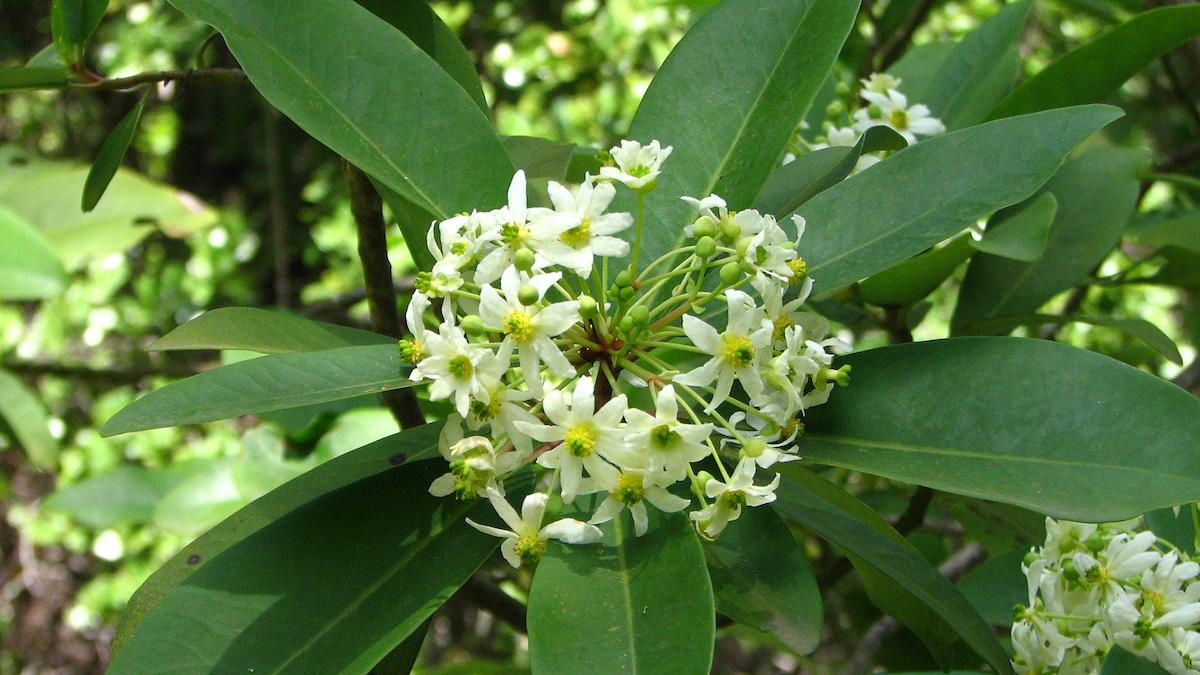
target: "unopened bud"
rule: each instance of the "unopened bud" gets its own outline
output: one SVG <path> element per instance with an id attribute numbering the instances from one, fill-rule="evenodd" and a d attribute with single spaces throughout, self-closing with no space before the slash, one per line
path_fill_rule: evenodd
<path id="1" fill-rule="evenodd" d="M 742 237 L 736 241 L 734 247 L 737 254 L 740 258 L 745 255 L 752 241 L 752 237 Z"/>
<path id="2" fill-rule="evenodd" d="M 721 227 L 720 236 L 722 240 L 728 243 L 731 243 L 737 240 L 741 233 L 741 228 L 731 220 L 726 220 L 722 222 Z"/>
<path id="3" fill-rule="evenodd" d="M 618 325 L 621 332 L 627 336 L 631 334 L 634 329 L 634 322 L 632 316 L 626 315 L 621 320 Z"/>
<path id="4" fill-rule="evenodd" d="M 1023 558 L 1023 562 L 1026 567 L 1032 566 L 1031 565 L 1042 557 L 1039 554 L 1032 550 L 1028 551 Z"/>
<path id="5" fill-rule="evenodd" d="M 745 456 L 752 458 L 756 458 L 762 455 L 768 448 L 768 444 L 760 438 L 754 438 L 747 441 L 742 447 L 742 451 Z"/>
<path id="6" fill-rule="evenodd" d="M 840 100 L 835 100 L 829 104 L 826 109 L 826 117 L 831 120 L 839 119 L 845 113 L 845 104 Z"/>
<path id="7" fill-rule="evenodd" d="M 695 255 L 705 260 L 715 254 L 716 248 L 716 243 L 712 236 L 707 236 L 707 235 L 700 238 L 697 242 L 695 248 Z"/>
<path id="8" fill-rule="evenodd" d="M 715 221 L 710 216 L 702 216 L 695 221 L 693 228 L 693 232 L 695 237 L 699 238 L 715 236 L 717 229 Z"/>
<path id="9" fill-rule="evenodd" d="M 644 305 L 638 305 L 629 310 L 629 316 L 632 320 L 635 326 L 639 327 L 643 327 L 647 325 L 649 321 L 649 309 Z"/>
<path id="10" fill-rule="evenodd" d="M 462 318 L 461 323 L 461 327 L 468 335 L 475 336 L 481 335 L 486 331 L 481 317 L 472 314 Z"/>
<path id="11" fill-rule="evenodd" d="M 876 104 L 872 103 L 867 109 L 868 115 L 871 119 L 881 119 L 883 114 L 882 109 Z"/>
<path id="12" fill-rule="evenodd" d="M 540 295 L 537 288 L 531 284 L 527 283 L 521 286 L 518 292 L 518 299 L 522 305 L 529 306 L 533 305 L 539 301 Z"/>
<path id="13" fill-rule="evenodd" d="M 835 86 L 835 94 L 840 97 L 844 97 L 848 96 L 851 92 L 851 88 L 849 84 L 845 82 L 838 82 Z"/>
<path id="14" fill-rule="evenodd" d="M 707 471 L 702 471 L 694 476 L 693 483 L 700 492 L 705 491 L 706 486 L 709 481 L 714 480 L 714 476 Z"/>
<path id="15" fill-rule="evenodd" d="M 731 262 L 721 266 L 719 273 L 721 281 L 726 285 L 730 285 L 736 282 L 741 274 L 741 269 L 739 264 L 735 262 Z"/>
<path id="16" fill-rule="evenodd" d="M 579 308 L 579 313 L 582 318 L 590 318 L 596 315 L 598 309 L 598 305 L 595 299 L 588 295 L 582 295 L 578 298 Z"/>
<path id="17" fill-rule="evenodd" d="M 1105 548 L 1105 542 L 1103 537 L 1098 530 L 1095 531 L 1086 539 L 1085 544 L 1086 548 L 1093 553 L 1097 553 Z"/>
<path id="18" fill-rule="evenodd" d="M 1080 574 L 1075 566 L 1074 561 L 1068 558 L 1068 559 L 1062 561 L 1061 568 L 1064 578 L 1072 582 L 1077 582 L 1080 578 Z"/>
<path id="19" fill-rule="evenodd" d="M 522 247 L 515 252 L 514 257 L 514 266 L 519 270 L 528 272 L 532 270 L 536 257 L 532 250 Z"/>
<path id="20" fill-rule="evenodd" d="M 615 282 L 618 287 L 627 287 L 631 285 L 632 281 L 632 273 L 628 270 L 624 270 L 616 275 Z"/>
<path id="21" fill-rule="evenodd" d="M 635 289 L 631 287 L 626 286 L 620 290 L 619 296 L 622 301 L 629 301 L 634 297 L 636 293 Z"/>

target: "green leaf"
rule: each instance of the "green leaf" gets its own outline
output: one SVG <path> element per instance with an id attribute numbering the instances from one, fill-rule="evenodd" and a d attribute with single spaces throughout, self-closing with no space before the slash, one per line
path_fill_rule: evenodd
<path id="1" fill-rule="evenodd" d="M 152 520 L 155 508 L 166 495 L 196 472 L 206 471 L 210 461 L 199 460 L 165 468 L 152 469 L 141 466 L 124 466 L 68 486 L 53 493 L 42 502 L 42 507 L 50 511 L 63 513 L 85 525 L 98 529 L 133 523 L 145 523 Z"/>
<path id="2" fill-rule="evenodd" d="M 944 493 L 937 493 L 934 498 L 953 518 L 961 524 L 968 538 L 981 544 L 991 556 L 1013 550 L 1027 551 L 1034 546 L 1041 545 L 1045 538 L 1045 516 L 1041 514 L 1016 506 Z"/>
<path id="3" fill-rule="evenodd" d="M 1128 239 L 1138 245 L 1154 247 L 1175 246 L 1200 254 L 1200 211 L 1186 211 L 1186 212 L 1167 214 L 1136 214 L 1125 234 Z"/>
<path id="4" fill-rule="evenodd" d="M 175 486 L 155 505 L 152 515 L 153 523 L 164 531 L 194 537 L 234 513 L 249 501 L 241 496 L 234 481 L 233 470 L 237 460 L 231 456 L 208 463 L 202 471 L 195 472 Z"/>
<path id="5" fill-rule="evenodd" d="M 1155 256 L 1163 258 L 1164 264 L 1156 273 L 1148 277 L 1134 278 L 1125 283 L 1137 283 L 1156 284 L 1183 288 L 1200 289 L 1200 254 L 1187 249 L 1173 246 L 1168 246 L 1156 251 Z"/>
<path id="6" fill-rule="evenodd" d="M 81 204 L 81 209 L 85 212 L 91 212 L 100 200 L 121 164 L 136 131 L 149 94 L 141 97 L 133 109 L 120 120 L 103 142 L 93 162 L 84 185 Z"/>
<path id="7" fill-rule="evenodd" d="M 755 202 L 755 209 L 783 218 L 794 212 L 810 198 L 846 178 L 854 169 L 863 153 L 882 151 L 895 151 L 907 147 L 907 141 L 899 134 L 887 126 L 876 126 L 868 129 L 854 146 L 825 148 L 803 155 L 772 173 Z"/>
<path id="8" fill-rule="evenodd" d="M 485 114 L 464 88 L 408 37 L 352 0 L 293 0 L 284 12 L 274 5 L 229 0 L 171 0 L 176 7 L 193 18 L 211 24 L 222 33 L 229 48 L 262 95 L 309 134 L 417 206 L 440 219 L 475 208 L 488 208 L 502 204 L 512 172 L 511 164 Z M 363 82 L 382 83 L 376 87 L 364 87 Z"/>
<path id="9" fill-rule="evenodd" d="M 1162 540 L 1167 541 L 1182 552 L 1194 555 L 1197 550 L 1197 534 L 1196 521 L 1200 519 L 1195 503 L 1178 507 L 1178 514 L 1174 508 L 1160 509 L 1146 513 L 1145 520 L 1146 528 L 1152 531 Z"/>
<path id="10" fill-rule="evenodd" d="M 861 282 L 859 288 L 862 299 L 872 304 L 883 306 L 908 306 L 920 301 L 941 285 L 973 252 L 971 234 L 962 234 L 946 243 L 916 256 L 900 264 L 871 276 Z"/>
<path id="11" fill-rule="evenodd" d="M 15 300 L 36 300 L 55 296 L 65 289 L 68 277 L 58 257 L 48 246 L 39 233 L 13 212 L 0 207 L 0 240 L 5 244 L 0 249 L 0 301 Z"/>
<path id="12" fill-rule="evenodd" d="M 505 136 L 503 142 L 515 167 L 524 170 L 529 181 L 546 180 L 577 183 L 582 182 L 586 172 L 595 175 L 599 173 L 600 163 L 596 155 L 596 150 L 577 146 L 570 143 L 560 143 L 537 137 L 523 136 Z"/>
<path id="13" fill-rule="evenodd" d="M 441 459 L 406 465 L 362 479 L 299 506 L 210 557 L 195 552 L 187 558 L 196 569 L 158 601 L 133 630 L 111 662 L 110 674 L 137 673 L 164 667 L 182 672 L 364 673 L 425 622 L 494 550 L 499 540 L 471 529 L 464 518 L 491 520 L 487 502 L 433 498 L 427 492 L 430 482 L 447 468 Z M 178 639 L 182 627 L 186 627 L 186 640 Z"/>
<path id="14" fill-rule="evenodd" d="M 895 63 L 886 72 L 901 80 L 900 90 L 914 103 L 925 101 L 928 89 L 934 85 L 938 72 L 958 47 L 958 43 L 950 42 L 929 42 L 912 47 Z"/>
<path id="15" fill-rule="evenodd" d="M 94 32 L 103 18 L 108 5 L 108 0 L 52 0 L 50 17 L 51 31 L 55 46 L 66 64 L 74 64 L 81 61 L 85 44 Z"/>
<path id="16" fill-rule="evenodd" d="M 951 129 L 965 128 L 981 121 L 1010 90 L 1018 75 L 1019 59 L 1015 47 L 1032 6 L 1032 0 L 1021 0 L 1005 6 L 995 15 L 985 21 L 958 44 L 929 81 L 919 97 L 911 100 L 923 103 Z"/>
<path id="17" fill-rule="evenodd" d="M 102 435 L 109 436 L 134 431 L 205 422 L 335 400 L 417 385 L 408 378 L 408 369 L 401 361 L 394 343 L 336 348 L 312 352 L 269 355 L 220 367 L 165 386 L 147 394 L 125 407 L 105 423 L 101 430 Z"/>
<path id="18" fill-rule="evenodd" d="M 879 272 L 905 260 L 997 210 L 1029 197 L 1055 172 L 1064 156 L 1090 134 L 1119 116 L 1121 111 L 1107 106 L 1090 106 L 1051 111 L 998 121 L 924 140 L 815 196 L 798 211 L 807 219 L 808 228 L 800 248 L 820 289 L 831 290 Z"/>
<path id="19" fill-rule="evenodd" d="M 1012 215 L 988 227 L 980 241 L 972 241 L 972 246 L 978 250 L 1008 259 L 1029 262 L 1039 259 L 1045 252 L 1051 227 L 1058 207 L 1057 200 L 1052 192 L 1045 192 L 1036 198 L 1031 200 Z"/>
<path id="20" fill-rule="evenodd" d="M 873 511 L 847 493 L 793 463 L 780 466 L 779 472 L 785 477 L 777 491 L 776 510 L 840 547 L 895 583 L 922 606 L 927 608 L 1000 673 L 1013 673 L 1008 658 L 989 627 L 954 586 L 905 542 L 897 540 L 898 535 Z"/>
<path id="21" fill-rule="evenodd" d="M 856 16 L 859 0 L 798 0 L 770 3 L 753 0 L 724 0 L 695 23 L 666 60 L 643 97 L 628 136 L 646 143 L 653 140 L 675 147 L 655 190 L 645 199 L 646 220 L 641 257 L 647 262 L 676 247 L 682 240 L 682 228 L 695 211 L 679 197 L 720 194 L 734 210 L 751 206 L 771 171 L 779 163 L 790 138 L 817 91 L 821 88 Z M 623 190 L 615 208 L 632 211 L 633 197 Z"/>
<path id="22" fill-rule="evenodd" d="M 0 92 L 30 89 L 58 89 L 65 88 L 69 82 L 69 75 L 67 69 L 61 66 L 12 66 L 0 68 Z"/>
<path id="23" fill-rule="evenodd" d="M 953 333 L 963 333 L 972 325 L 995 317 L 1033 313 L 1052 296 L 1084 280 L 1116 246 L 1138 199 L 1140 174 L 1149 158 L 1145 151 L 1097 146 L 1068 161 L 1045 187 L 1045 191 L 1054 195 L 1058 204 L 1044 253 L 1035 261 L 1024 262 L 987 254 L 975 255 L 967 270 L 951 325 Z M 1007 225 L 1001 223 L 998 230 L 1003 231 Z"/>
<path id="24" fill-rule="evenodd" d="M 711 666 L 715 625 L 712 589 L 696 532 L 684 514 L 668 514 L 652 524 L 650 532 L 635 538 L 625 513 L 604 527 L 604 542 L 590 546 L 564 546 L 552 541 L 538 566 L 530 590 L 528 621 L 531 658 L 534 672 L 559 673 L 705 673 Z"/>
<path id="25" fill-rule="evenodd" d="M 353 346 L 396 344 L 396 339 L 367 331 L 306 319 L 290 313 L 246 307 L 230 307 L 210 310 L 192 319 L 153 342 L 147 349 L 158 350 L 238 349 L 269 354 L 314 351 Z"/>
<path id="26" fill-rule="evenodd" d="M 1014 549 L 988 559 L 962 577 L 956 585 L 980 615 L 991 624 L 1008 628 L 1012 623 L 1014 605 L 1028 603 L 1026 579 L 1020 568 L 1027 551 Z"/>
<path id="27" fill-rule="evenodd" d="M 336 458 L 285 484 L 250 504 L 233 517 L 227 519 L 182 549 L 142 585 L 133 596 L 122 615 L 114 640 L 114 653 L 136 632 L 139 624 L 169 592 L 195 572 L 199 563 L 207 561 L 299 508 L 316 501 L 328 494 L 401 465 L 436 455 L 438 439 L 442 424 L 429 424 L 390 436 Z"/>
<path id="28" fill-rule="evenodd" d="M 959 494 L 1015 504 L 1059 518 L 1091 522 L 1123 520 L 1160 507 L 1200 500 L 1200 459 L 1192 449 L 1200 430 L 1200 401 L 1170 383 L 1102 355 L 1041 339 L 977 338 L 952 339 L 885 347 L 848 356 L 840 362 L 853 366 L 853 385 L 835 392 L 828 404 L 810 410 L 800 452 L 809 459 Z"/>
<path id="29" fill-rule="evenodd" d="M 1190 4 L 1154 9 L 1141 13 L 1101 35 L 1087 44 L 1070 52 L 1045 68 L 1006 97 L 991 115 L 993 119 L 1061 107 L 1100 101 L 1118 89 L 1124 82 L 1161 56 L 1186 41 L 1200 34 L 1200 5 Z"/>
<path id="30" fill-rule="evenodd" d="M 1119 646 L 1114 646 L 1105 659 L 1099 675 L 1166 675 L 1166 672 L 1155 664 L 1131 653 Z"/>
<path id="31" fill-rule="evenodd" d="M 0 369 L 0 420 L 7 424 L 15 439 L 15 444 L 37 468 L 49 471 L 56 469 L 59 443 L 50 432 L 48 413 L 34 392 L 29 390 L 20 379 L 8 371 Z M 6 248 L 11 246 L 11 241 L 4 239 Z M 0 279 L 4 278 L 0 272 Z"/>
<path id="32" fill-rule="evenodd" d="M 488 108 L 480 80 L 471 56 L 456 35 L 439 17 L 426 0 L 354 0 L 359 4 L 400 31 L 419 48 L 428 55 L 456 82 L 464 89 L 480 109 L 486 113 Z"/>
<path id="33" fill-rule="evenodd" d="M 997 318 L 972 325 L 968 334 L 988 335 L 993 334 L 1005 334 L 1019 326 L 1032 327 L 1055 323 L 1080 323 L 1111 328 L 1138 339 L 1172 362 L 1182 366 L 1183 361 L 1178 349 L 1170 337 L 1155 325 L 1143 319 L 1122 319 L 1107 317 L 1067 316 L 1040 314 L 1032 314 Z"/>
<path id="34" fill-rule="evenodd" d="M 785 646 L 799 654 L 809 654 L 819 645 L 823 624 L 823 610 L 820 592 L 807 557 L 787 526 L 771 508 L 751 508 L 743 510 L 739 519 L 729 524 L 717 540 L 703 542 L 718 612 L 742 624 L 775 635 Z"/>

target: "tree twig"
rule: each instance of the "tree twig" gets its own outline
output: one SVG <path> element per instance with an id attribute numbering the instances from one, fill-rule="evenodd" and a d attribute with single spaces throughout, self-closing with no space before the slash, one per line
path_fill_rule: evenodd
<path id="1" fill-rule="evenodd" d="M 290 233 L 291 218 L 287 204 L 288 183 L 281 137 L 279 113 L 271 104 L 263 99 L 262 104 L 263 111 L 265 154 L 269 194 L 269 219 L 273 256 L 273 288 L 277 305 L 284 309 L 291 309 L 295 304 L 296 297 L 291 281 L 292 247 Z"/>
<path id="2" fill-rule="evenodd" d="M 357 226 L 358 238 L 358 254 L 362 264 L 366 296 L 373 330 L 399 339 L 401 332 L 396 293 L 386 243 L 386 225 L 384 220 L 381 199 L 368 177 L 358 168 L 343 159 L 343 168 L 349 188 L 351 211 Z M 414 392 L 410 388 L 385 392 L 381 396 L 402 428 L 410 428 L 425 423 Z"/>
<path id="3" fill-rule="evenodd" d="M 244 81 L 246 76 L 242 70 L 233 68 L 206 68 L 166 71 L 158 71 L 146 72 L 124 78 L 102 79 L 92 82 L 76 84 L 75 88 L 93 91 L 117 91 L 129 89 L 144 85 L 172 81 L 195 82 L 201 81 L 212 82 L 237 82 Z"/>
<path id="4" fill-rule="evenodd" d="M 152 376 L 160 376 L 182 378 L 200 373 L 202 369 L 186 366 L 164 366 L 156 368 L 132 368 L 128 369 L 94 368 L 89 366 L 14 360 L 0 361 L 0 369 L 8 370 L 21 375 L 36 376 L 53 376 L 105 384 L 132 384 Z"/>
<path id="5" fill-rule="evenodd" d="M 512 629 L 522 634 L 527 634 L 527 614 L 525 605 L 519 601 L 509 596 L 494 584 L 481 576 L 475 575 L 470 578 L 459 591 L 459 595 L 471 604 L 489 613 L 508 624 Z"/>
<path id="6" fill-rule="evenodd" d="M 898 60 L 910 43 L 916 30 L 921 26 L 928 17 L 935 4 L 935 0 L 921 0 L 920 4 L 901 29 L 884 43 L 880 51 L 880 61 L 877 67 L 877 71 L 884 71 Z"/>

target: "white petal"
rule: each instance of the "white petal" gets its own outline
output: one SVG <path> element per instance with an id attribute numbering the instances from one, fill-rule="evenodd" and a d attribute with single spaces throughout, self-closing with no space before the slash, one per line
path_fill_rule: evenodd
<path id="1" fill-rule="evenodd" d="M 521 520 L 526 529 L 525 532 L 536 532 L 540 527 L 542 518 L 546 508 L 549 497 L 544 493 L 536 492 L 530 494 L 524 499 L 521 512 Z"/>
<path id="2" fill-rule="evenodd" d="M 716 354 L 720 351 L 721 341 L 719 333 L 711 326 L 699 318 L 687 313 L 683 318 L 683 328 L 685 333 L 695 346 L 710 354 Z"/>
<path id="3" fill-rule="evenodd" d="M 554 539 L 570 544 L 589 544 L 597 542 L 603 537 L 602 532 L 595 526 L 575 519 L 565 518 L 549 524 L 539 533 L 543 538 Z"/>

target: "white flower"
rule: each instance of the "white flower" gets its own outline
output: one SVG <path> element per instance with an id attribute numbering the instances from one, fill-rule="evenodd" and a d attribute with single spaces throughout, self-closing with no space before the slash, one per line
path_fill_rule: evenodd
<path id="1" fill-rule="evenodd" d="M 520 302 L 521 275 L 515 267 L 509 267 L 501 279 L 501 294 L 489 285 L 481 288 L 480 316 L 487 327 L 501 330 L 505 335 L 505 343 L 515 344 L 527 388 L 536 393 L 543 391 L 539 365 L 544 361 L 553 373 L 561 377 L 567 377 L 574 373 L 574 369 L 552 339 L 569 329 L 579 320 L 578 301 L 567 301 L 540 306 L 536 304 L 527 307 Z M 543 300 L 547 290 L 561 277 L 561 273 L 536 274 L 526 282 L 537 290 L 539 303 Z"/>
<path id="2" fill-rule="evenodd" d="M 574 194 L 561 184 L 550 182 L 548 186 L 549 195 L 555 208 L 553 214 L 539 219 L 530 226 L 536 249 L 546 260 L 570 269 L 584 278 L 591 274 L 594 256 L 619 257 L 629 253 L 629 244 L 622 239 L 610 236 L 628 228 L 633 224 L 633 217 L 627 213 L 603 213 L 615 196 L 615 189 L 610 183 L 598 183 L 589 175 Z"/>
<path id="3" fill-rule="evenodd" d="M 688 465 L 707 457 L 710 451 L 704 442 L 712 433 L 713 427 L 712 423 L 696 424 L 685 424 L 678 419 L 678 403 L 673 385 L 667 385 L 657 394 L 655 415 L 651 415 L 641 410 L 629 408 L 625 414 L 628 442 L 632 450 L 643 455 L 650 471 L 663 471 L 673 480 L 682 480 L 686 475 Z"/>
<path id="4" fill-rule="evenodd" d="M 523 404 L 535 397 L 534 392 L 515 388 L 505 383 L 503 377 L 511 366 L 512 344 L 502 347 L 494 359 L 487 359 L 478 366 L 478 377 L 483 389 L 482 393 L 475 396 L 470 403 L 470 414 L 466 419 L 473 430 L 489 424 L 493 434 L 505 434 L 520 453 L 527 454 L 533 449 L 531 439 L 514 426 L 517 421 L 536 423 L 537 419 Z"/>
<path id="5" fill-rule="evenodd" d="M 502 276 L 505 270 L 513 265 L 515 254 L 521 249 L 530 247 L 532 243 L 530 221 L 544 217 L 550 212 L 546 208 L 527 208 L 526 179 L 523 169 L 514 174 L 509 188 L 507 205 L 492 214 L 495 224 L 489 231 L 481 234 L 480 241 L 493 247 L 479 262 L 475 271 L 474 282 L 479 285 L 489 284 Z M 536 255 L 532 270 L 537 270 L 546 266 L 547 262 Z"/>
<path id="6" fill-rule="evenodd" d="M 922 104 L 908 106 L 907 98 L 896 89 L 889 89 L 886 94 L 872 91 L 864 91 L 861 95 L 879 111 L 879 117 L 872 117 L 872 108 L 859 109 L 854 112 L 854 128 L 861 132 L 873 126 L 885 125 L 900 133 L 911 144 L 917 142 L 916 135 L 929 136 L 944 133 L 946 129 L 943 123 L 931 115 L 928 107 Z"/>
<path id="7" fill-rule="evenodd" d="M 622 395 L 613 398 L 598 410 L 595 410 L 594 383 L 590 377 L 584 376 L 576 382 L 570 405 L 567 405 L 565 393 L 560 390 L 549 391 L 543 402 L 543 409 L 552 425 L 517 422 L 516 427 L 539 442 L 560 442 L 553 449 L 541 455 L 537 461 L 541 466 L 560 470 L 561 492 L 564 502 L 572 502 L 579 492 L 584 468 L 591 477 L 603 470 L 606 458 L 614 458 L 626 449 L 625 434 L 618 426 L 627 406 L 626 396 Z"/>
<path id="8" fill-rule="evenodd" d="M 885 93 L 890 90 L 898 89 L 902 80 L 886 73 L 873 73 L 869 77 L 859 80 L 866 91 L 881 93 Z"/>
<path id="9" fill-rule="evenodd" d="M 740 411 L 730 415 L 729 422 L 736 430 L 743 421 L 754 431 L 740 445 L 740 456 L 751 460 L 761 468 L 768 468 L 776 463 L 798 460 L 798 456 L 790 452 L 794 447 L 793 442 L 798 434 L 799 426 L 793 424 L 789 430 L 773 420 L 757 415 L 750 415 Z M 737 439 L 729 438 L 724 441 L 725 445 L 738 443 Z M 733 436 L 727 429 L 717 430 L 724 435 Z"/>
<path id="10" fill-rule="evenodd" d="M 663 512 L 677 512 L 687 507 L 691 501 L 669 493 L 665 488 L 674 482 L 663 472 L 627 469 L 620 471 L 609 465 L 603 465 L 591 478 L 586 492 L 607 492 L 607 495 L 590 520 L 590 524 L 601 524 L 617 517 L 623 509 L 628 508 L 634 524 L 635 535 L 640 537 L 648 530 L 648 515 L 644 501 L 648 502 Z"/>
<path id="11" fill-rule="evenodd" d="M 402 359 L 415 366 L 424 358 L 425 352 L 424 336 L 427 331 L 424 326 L 423 317 L 430 304 L 429 297 L 418 291 L 413 293 L 405 314 L 406 326 L 411 337 L 399 342 L 399 351 Z M 410 381 L 419 381 L 423 377 L 418 369 L 414 368 L 410 374 Z"/>
<path id="12" fill-rule="evenodd" d="M 674 378 L 674 382 L 694 386 L 706 386 L 716 380 L 717 384 L 712 400 L 706 408 L 708 412 L 715 410 L 729 395 L 734 379 L 739 380 L 750 397 L 757 397 L 764 387 L 759 371 L 760 352 L 769 347 L 772 341 L 773 326 L 748 295 L 736 289 L 730 289 L 725 292 L 728 305 L 729 319 L 725 333 L 719 333 L 710 325 L 690 314 L 683 316 L 683 330 L 692 343 L 712 358 L 702 366 Z"/>
<path id="13" fill-rule="evenodd" d="M 486 493 L 489 500 L 506 525 L 511 529 L 507 530 L 479 524 L 468 518 L 466 522 L 483 533 L 503 538 L 501 550 L 503 556 L 515 569 L 523 565 L 536 565 L 544 553 L 547 540 L 553 539 L 569 544 L 590 544 L 599 541 L 602 536 L 601 531 L 593 525 L 569 518 L 563 518 L 542 527 L 541 524 L 549 497 L 544 493 L 533 493 L 525 498 L 519 515 L 496 489 L 488 488 Z"/>
<path id="14" fill-rule="evenodd" d="M 479 378 L 479 367 L 484 360 L 495 357 L 488 349 L 469 343 L 461 328 L 449 323 L 444 323 L 439 328 L 438 334 L 425 329 L 423 338 L 425 357 L 418 364 L 416 369 L 422 377 L 432 380 L 429 392 L 430 400 L 453 398 L 455 409 L 464 418 L 469 412 L 470 396 L 482 396 L 485 390 Z"/>
<path id="15" fill-rule="evenodd" d="M 758 486 L 753 483 L 756 464 L 751 458 L 741 459 L 727 484 L 711 478 L 705 486 L 705 493 L 714 502 L 701 510 L 690 513 L 691 519 L 699 523 L 706 537 L 715 538 L 721 533 L 728 523 L 739 518 L 743 506 L 757 506 L 773 502 L 776 497 L 774 492 L 780 481 L 780 477 L 777 473 L 771 483 L 765 486 Z"/>
<path id="16" fill-rule="evenodd" d="M 630 140 L 622 140 L 619 145 L 611 149 L 610 153 L 616 165 L 615 167 L 605 166 L 600 169 L 600 177 L 621 182 L 633 190 L 642 191 L 652 189 L 660 173 L 663 162 L 672 153 L 672 146 L 661 147 L 657 139 L 646 145 Z"/>
<path id="17" fill-rule="evenodd" d="M 434 480 L 429 489 L 430 494 L 439 497 L 455 494 L 462 498 L 472 498 L 481 490 L 488 486 L 496 486 L 495 478 L 514 469 L 518 464 L 513 452 L 498 456 L 492 444 L 487 438 L 479 436 L 464 437 L 461 428 L 461 419 L 453 413 L 447 420 L 439 439 L 438 449 L 443 458 L 450 464 L 450 471 Z"/>

